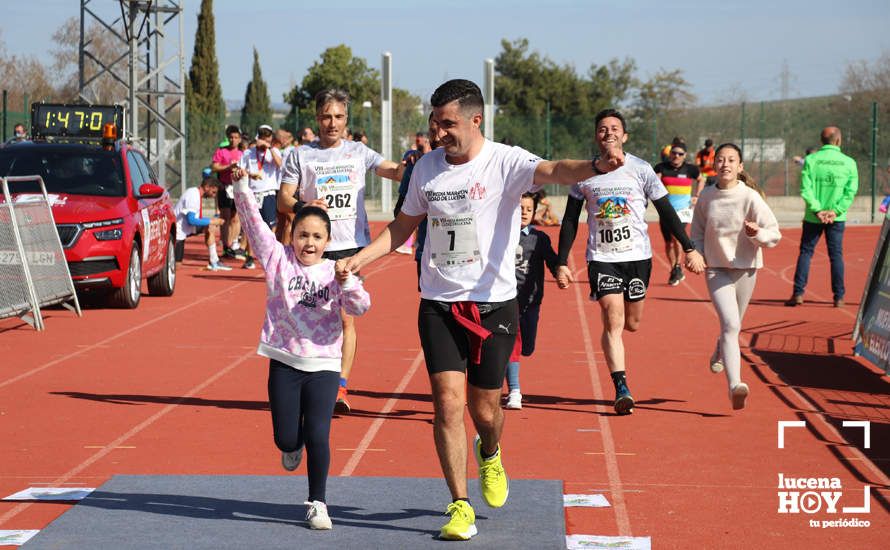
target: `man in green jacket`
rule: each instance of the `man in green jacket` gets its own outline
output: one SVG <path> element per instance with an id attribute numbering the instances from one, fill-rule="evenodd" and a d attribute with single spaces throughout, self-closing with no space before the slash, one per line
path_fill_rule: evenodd
<path id="1" fill-rule="evenodd" d="M 856 162 L 850 157 L 840 152 L 841 132 L 837 127 L 826 127 L 821 134 L 822 149 L 806 157 L 801 176 L 801 194 L 806 206 L 798 258 L 794 278 L 793 295 L 784 304 L 792 307 L 802 304 L 804 291 L 807 283 L 811 259 L 820 236 L 824 232 L 830 262 L 831 282 L 834 307 L 841 307 L 845 305 L 844 269 L 842 243 L 847 211 L 854 199 L 858 189 L 858 174 Z"/>

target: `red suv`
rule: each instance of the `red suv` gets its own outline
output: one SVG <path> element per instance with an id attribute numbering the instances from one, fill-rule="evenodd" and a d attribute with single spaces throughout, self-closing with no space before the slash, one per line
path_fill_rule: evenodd
<path id="1" fill-rule="evenodd" d="M 38 142 L 19 142 L 0 149 L 0 176 L 42 176 L 49 195 L 58 232 L 76 289 L 93 293 L 105 289 L 110 290 L 110 302 L 118 307 L 135 308 L 139 304 L 143 278 L 147 278 L 149 294 L 167 296 L 173 295 L 175 284 L 175 217 L 169 193 L 158 184 L 157 177 L 140 151 L 123 141 L 117 141 L 113 147 L 104 148 L 85 143 L 69 144 Z M 29 183 L 10 183 L 13 195 L 39 192 L 38 185 Z"/>

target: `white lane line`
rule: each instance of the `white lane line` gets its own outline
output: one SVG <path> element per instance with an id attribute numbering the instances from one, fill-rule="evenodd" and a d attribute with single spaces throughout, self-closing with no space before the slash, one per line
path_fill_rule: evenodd
<path id="1" fill-rule="evenodd" d="M 64 356 L 56 359 L 6 380 L 0 383 L 0 389 L 29 377 L 51 367 L 78 356 L 93 350 L 104 346 L 110 342 L 134 332 L 139 331 L 148 326 L 179 313 L 190 308 L 229 292 L 249 282 L 245 281 L 232 285 L 216 293 L 202 298 L 161 315 L 155 317 L 148 321 L 130 328 Z"/>
<path id="2" fill-rule="evenodd" d="M 608 419 L 602 412 L 606 412 L 606 406 L 597 406 L 599 414 L 597 415 L 603 445 L 606 468 L 619 535 L 624 536 L 632 536 L 629 518 L 624 498 L 624 491 L 620 477 L 616 454 L 614 441 Z M 603 390 L 597 374 L 597 368 L 589 326 L 579 283 L 573 285 L 576 302 L 580 328 L 583 338 L 591 382 L 593 387 L 594 397 L 597 401 L 604 401 Z M 573 258 L 569 256 L 570 267 L 574 272 Z"/>
<path id="3" fill-rule="evenodd" d="M 185 394 L 156 413 L 106 445 L 100 450 L 89 457 L 78 465 L 49 484 L 53 486 L 60 485 L 72 478 L 119 447 L 124 443 L 145 429 L 176 408 L 181 403 L 199 393 L 207 387 L 218 380 L 246 360 L 255 356 L 254 350 L 243 355 L 207 379 L 191 389 Z M 16 506 L 0 517 L 0 526 L 31 506 L 33 502 L 28 502 Z"/>
<path id="4" fill-rule="evenodd" d="M 394 391 L 395 396 L 387 400 L 381 412 L 382 416 L 375 419 L 339 475 L 345 477 L 351 476 L 366 452 L 370 451 L 370 445 L 386 419 L 384 416 L 391 412 L 403 392 L 423 361 L 423 353 L 421 350 L 414 359 L 409 369 Z"/>

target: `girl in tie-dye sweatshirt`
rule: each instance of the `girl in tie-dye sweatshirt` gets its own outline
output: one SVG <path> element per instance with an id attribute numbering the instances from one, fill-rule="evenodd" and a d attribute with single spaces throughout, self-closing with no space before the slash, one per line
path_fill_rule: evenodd
<path id="1" fill-rule="evenodd" d="M 243 177 L 236 185 L 235 203 L 252 250 L 265 271 L 267 291 L 267 306 L 257 354 L 270 358 L 268 388 L 275 443 L 282 452 L 282 465 L 289 471 L 296 470 L 302 458 L 302 448 L 306 447 L 309 488 L 307 519 L 312 529 L 332 529 L 325 502 L 325 492 L 330 460 L 329 433 L 339 381 L 342 340 L 341 308 L 351 316 L 363 315 L 370 306 L 370 298 L 357 277 L 351 274 L 341 277 L 335 274 L 333 261 L 323 259 L 322 255 L 330 237 L 330 220 L 323 208 L 305 207 L 295 216 L 292 246 L 282 245 L 262 218 L 256 200 Z"/>

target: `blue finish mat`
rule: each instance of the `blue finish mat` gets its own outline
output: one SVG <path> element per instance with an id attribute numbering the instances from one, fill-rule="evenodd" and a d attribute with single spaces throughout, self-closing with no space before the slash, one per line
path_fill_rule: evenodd
<path id="1" fill-rule="evenodd" d="M 450 500 L 444 480 L 428 478 L 333 477 L 328 480 L 327 500 L 334 527 L 332 531 L 311 531 L 305 521 L 306 476 L 151 476 L 117 475 L 42 530 L 23 547 L 28 550 L 68 548 L 112 549 L 169 548 L 208 549 L 234 548 L 363 549 L 383 548 L 402 549 L 437 547 L 453 543 L 435 538 L 446 519 L 443 511 Z M 509 501 L 502 509 L 487 508 L 479 493 L 478 480 L 470 479 L 470 497 L 476 511 L 479 534 L 464 545 L 474 548 L 524 548 L 547 549 L 565 548 L 565 524 L 561 480 L 511 480 Z"/>

